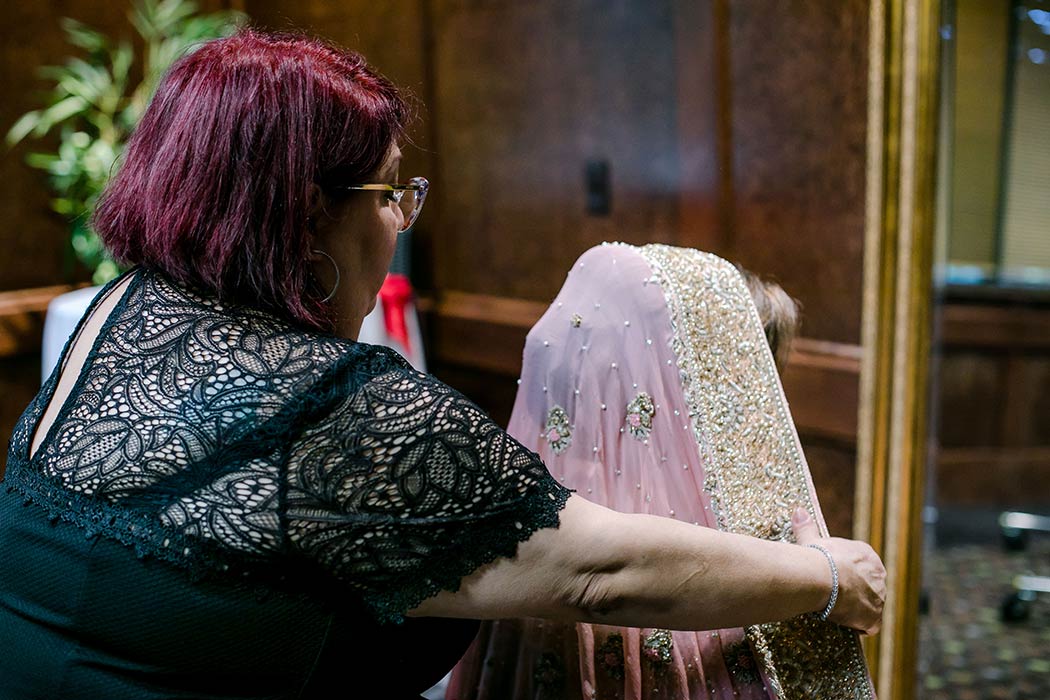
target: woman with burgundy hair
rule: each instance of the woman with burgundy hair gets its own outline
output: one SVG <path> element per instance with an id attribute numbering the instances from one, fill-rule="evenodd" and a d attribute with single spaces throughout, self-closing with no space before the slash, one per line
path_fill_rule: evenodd
<path id="1" fill-rule="evenodd" d="M 695 630 L 782 619 L 828 608 L 833 621 L 871 633 L 880 627 L 884 571 L 876 555 L 863 543 L 820 537 L 813 521 L 798 524 L 797 537 L 824 550 L 697 528 L 672 519 L 616 513 L 592 504 L 558 484 L 535 454 L 507 435 L 467 399 L 386 349 L 354 341 L 385 275 L 398 233 L 411 226 L 427 195 L 426 179 L 401 182 L 399 145 L 410 112 L 396 88 L 355 55 L 314 39 L 246 30 L 182 57 L 164 77 L 97 209 L 94 225 L 115 256 L 132 268 L 101 291 L 68 343 L 58 367 L 15 427 L 0 505 L 0 698 L 204 698 L 411 697 L 430 685 L 458 659 L 475 634 L 476 620 L 517 615 Z"/>

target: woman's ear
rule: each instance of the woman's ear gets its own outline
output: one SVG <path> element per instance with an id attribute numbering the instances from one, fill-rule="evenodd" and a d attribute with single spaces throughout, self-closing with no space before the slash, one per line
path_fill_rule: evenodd
<path id="1" fill-rule="evenodd" d="M 324 194 L 319 186 L 316 183 L 310 182 L 307 193 L 307 216 L 309 221 L 316 222 L 320 216 L 325 210 L 325 199 Z"/>

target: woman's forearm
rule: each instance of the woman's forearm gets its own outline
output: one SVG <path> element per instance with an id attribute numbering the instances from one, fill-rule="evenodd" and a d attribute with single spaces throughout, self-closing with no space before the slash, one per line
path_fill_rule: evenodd
<path id="1" fill-rule="evenodd" d="M 788 543 L 774 542 L 716 531 L 666 518 L 615 513 L 607 515 L 610 536 L 603 537 L 589 548 L 589 569 L 582 572 L 586 584 L 577 606 L 585 622 L 678 629 L 707 629 L 736 626 L 782 619 L 823 608 L 829 599 L 832 583 L 828 562 L 820 552 Z"/>
<path id="2" fill-rule="evenodd" d="M 723 533 L 668 518 L 617 513 L 573 495 L 562 512 L 558 529 L 542 529 L 520 545 L 516 557 L 498 559 L 463 580 L 457 592 L 441 592 L 408 614 L 415 616 L 465 617 L 479 619 L 531 617 L 632 626 L 700 630 L 779 620 L 825 607 L 831 590 L 831 574 L 826 558 L 818 551 L 794 545 Z"/>

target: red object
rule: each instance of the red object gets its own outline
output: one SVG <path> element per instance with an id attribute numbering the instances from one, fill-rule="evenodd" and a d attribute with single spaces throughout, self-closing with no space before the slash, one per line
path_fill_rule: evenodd
<path id="1" fill-rule="evenodd" d="M 406 308 L 412 300 L 414 294 L 409 280 L 405 275 L 389 273 L 386 278 L 379 292 L 379 297 L 383 306 L 384 321 L 387 334 L 392 338 L 400 342 L 408 355 L 412 352 L 406 321 Z"/>

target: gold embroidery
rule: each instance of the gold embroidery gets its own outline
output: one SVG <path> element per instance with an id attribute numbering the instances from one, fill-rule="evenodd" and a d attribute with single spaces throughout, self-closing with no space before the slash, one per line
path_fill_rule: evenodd
<path id="1" fill-rule="evenodd" d="M 672 659 L 673 638 L 671 633 L 667 630 L 659 629 L 655 629 L 648 635 L 645 638 L 642 645 L 642 655 L 655 666 L 660 667 L 665 666 L 671 663 Z"/>
<path id="2" fill-rule="evenodd" d="M 735 267 L 718 257 L 698 251 L 653 244 L 639 249 L 654 274 L 650 281 L 661 284 L 667 300 L 673 328 L 672 344 L 706 471 L 705 490 L 710 494 L 719 529 L 768 539 L 793 540 L 789 516 L 796 503 L 815 513 L 807 482 L 808 472 L 767 343 L 763 342 L 763 330 L 747 289 Z M 863 700 L 874 698 L 857 633 L 807 615 L 783 622 L 753 626 L 746 631 L 773 690 L 781 700 L 809 698 Z"/>
<path id="3" fill-rule="evenodd" d="M 627 404 L 626 426 L 629 433 L 635 438 L 642 441 L 648 439 L 652 428 L 652 420 L 655 413 L 655 407 L 652 399 L 646 392 L 640 392 Z"/>
<path id="4" fill-rule="evenodd" d="M 549 411 L 544 430 L 543 437 L 548 440 L 555 454 L 560 454 L 569 448 L 571 444 L 571 428 L 567 414 L 560 406 L 553 406 Z"/>

